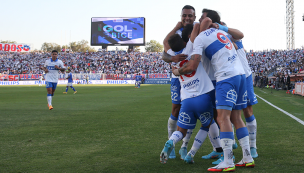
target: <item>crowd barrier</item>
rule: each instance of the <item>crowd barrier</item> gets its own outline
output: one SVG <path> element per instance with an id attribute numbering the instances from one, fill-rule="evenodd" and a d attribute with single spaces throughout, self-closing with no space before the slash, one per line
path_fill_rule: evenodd
<path id="1" fill-rule="evenodd" d="M 297 94 L 303 96 L 304 96 L 304 83 L 295 83 L 295 94 Z"/>
<path id="2" fill-rule="evenodd" d="M 73 79 L 76 80 L 80 80 L 84 79 L 88 76 L 90 80 L 134 80 L 137 74 L 111 74 L 93 73 L 72 73 Z M 0 74 L 0 81 L 13 81 L 32 80 L 39 80 L 39 77 L 44 74 L 9 74 L 11 75 L 5 74 Z M 153 79 L 166 78 L 170 78 L 170 74 L 168 73 L 164 74 L 158 73 L 153 73 L 151 74 L 141 74 L 142 77 L 146 79 Z M 67 74 L 59 74 L 58 78 L 60 79 L 58 80 L 62 80 L 67 78 Z"/>
<path id="3" fill-rule="evenodd" d="M 145 80 L 145 84 L 170 84 L 170 78 L 157 78 L 153 79 L 147 79 Z"/>
<path id="4" fill-rule="evenodd" d="M 88 83 L 91 84 L 135 84 L 135 80 L 89 80 Z M 41 83 L 38 81 L 0 81 L 0 85 L 37 85 Z M 86 83 L 85 80 L 74 80 L 73 83 L 74 85 L 79 84 L 84 84 Z M 67 84 L 68 81 L 66 80 L 59 80 L 58 82 L 59 86 L 61 84 Z M 45 81 L 42 81 L 43 86 L 45 83 Z"/>

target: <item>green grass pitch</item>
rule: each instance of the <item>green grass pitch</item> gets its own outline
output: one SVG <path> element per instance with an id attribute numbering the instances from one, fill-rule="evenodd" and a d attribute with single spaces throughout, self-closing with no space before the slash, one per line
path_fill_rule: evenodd
<path id="1" fill-rule="evenodd" d="M 0 172 L 44 172 L 48 173 L 61 172 L 103 172 L 118 173 L 122 172 L 141 173 L 172 172 L 176 173 L 183 172 L 207 172 L 207 168 L 214 166 L 210 163 L 216 160 L 204 160 L 200 157 L 210 153 L 212 149 L 209 139 L 206 139 L 200 150 L 196 154 L 194 159 L 195 163 L 191 165 L 185 163 L 178 158 L 168 161 L 167 165 L 159 163 L 159 155 L 167 139 L 167 121 L 171 112 L 170 85 L 143 85 L 138 89 L 131 85 L 75 85 L 77 95 L 70 88 L 67 95 L 63 94 L 66 87 L 62 85 L 57 87 L 53 101 L 53 110 L 49 111 L 47 106 L 46 91 L 45 86 L 0 86 Z M 255 159 L 256 167 L 252 169 L 248 168 L 236 168 L 236 172 L 303 172 L 304 150 L 303 146 L 304 140 L 304 126 L 293 119 L 259 99 L 259 104 L 254 106 L 254 114 L 258 123 L 257 143 L 259 157 Z M 255 88 L 256 94 L 304 121 L 304 97 L 287 94 L 283 91 Z M 242 157 L 241 148 L 234 150 L 237 163 Z M 198 128 L 196 128 L 187 149 L 190 149 Z M 176 151 L 177 157 L 182 142 L 176 144 Z"/>

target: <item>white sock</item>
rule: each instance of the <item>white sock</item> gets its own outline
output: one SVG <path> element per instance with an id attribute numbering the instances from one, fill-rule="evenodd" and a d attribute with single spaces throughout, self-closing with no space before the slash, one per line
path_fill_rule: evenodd
<path id="1" fill-rule="evenodd" d="M 257 123 L 255 118 L 254 120 L 250 122 L 246 122 L 246 126 L 248 130 L 249 135 L 249 139 L 250 147 L 258 148 L 256 146 L 256 139 L 257 127 Z"/>
<path id="2" fill-rule="evenodd" d="M 193 132 L 193 129 L 188 129 L 187 132 L 186 136 L 183 138 L 183 143 L 181 147 L 181 148 L 186 147 L 187 148 L 188 143 L 190 140 L 191 136 Z"/>
<path id="3" fill-rule="evenodd" d="M 168 122 L 168 138 L 170 138 L 173 132 L 177 130 L 177 120 L 173 120 L 171 117 L 169 117 Z"/>
<path id="4" fill-rule="evenodd" d="M 47 100 L 49 105 L 52 105 L 52 96 L 47 96 Z"/>
<path id="5" fill-rule="evenodd" d="M 239 138 L 239 143 L 242 148 L 243 156 L 243 161 L 247 162 L 251 162 L 253 160 L 250 152 L 249 141 L 249 136 L 246 136 L 244 137 L 240 139 Z"/>
<path id="6" fill-rule="evenodd" d="M 228 138 L 223 138 L 219 141 L 221 141 L 221 145 L 223 149 L 224 155 L 224 162 L 229 165 L 235 164 L 233 162 L 233 154 L 232 150 L 233 140 Z"/>
<path id="7" fill-rule="evenodd" d="M 197 134 L 195 138 L 194 142 L 190 151 L 189 152 L 192 156 L 193 158 L 194 156 L 203 143 L 206 138 L 208 134 L 208 132 L 204 130 L 200 129 Z"/>
<path id="8" fill-rule="evenodd" d="M 231 123 L 233 135 L 234 137 L 234 132 L 235 128 L 233 124 Z M 235 144 L 236 140 L 235 142 L 235 137 L 233 140 L 233 144 Z"/>
<path id="9" fill-rule="evenodd" d="M 213 150 L 216 151 L 216 148 L 220 148 L 221 147 L 219 133 L 219 129 L 216 123 L 215 123 L 211 124 L 211 125 L 209 129 L 208 135 L 211 143 L 213 147 Z"/>
<path id="10" fill-rule="evenodd" d="M 174 147 L 176 143 L 183 139 L 183 135 L 180 131 L 177 131 L 173 132 L 173 133 L 169 139 L 169 140 L 173 140 L 174 145 Z"/>

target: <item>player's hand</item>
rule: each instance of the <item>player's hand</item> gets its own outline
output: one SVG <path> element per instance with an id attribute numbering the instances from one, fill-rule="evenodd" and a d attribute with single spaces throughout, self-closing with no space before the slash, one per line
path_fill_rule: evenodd
<path id="1" fill-rule="evenodd" d="M 176 76 L 180 76 L 180 73 L 179 73 L 177 68 L 174 66 L 172 66 L 172 73 Z"/>
<path id="2" fill-rule="evenodd" d="M 219 29 L 219 25 L 217 23 L 213 23 L 209 26 L 212 28 L 214 28 Z"/>
<path id="3" fill-rule="evenodd" d="M 173 60 L 171 61 L 176 63 L 184 60 L 187 58 L 187 55 L 185 54 L 179 54 L 175 56 L 172 56 L 171 60 Z"/>
<path id="4" fill-rule="evenodd" d="M 59 68 L 56 64 L 55 67 L 54 65 L 55 69 L 59 69 Z"/>
<path id="5" fill-rule="evenodd" d="M 179 29 L 183 27 L 182 22 L 178 22 L 175 27 L 177 29 Z"/>
<path id="6" fill-rule="evenodd" d="M 49 72 L 47 68 L 45 68 L 44 72 L 45 70 L 45 73 L 48 73 Z"/>

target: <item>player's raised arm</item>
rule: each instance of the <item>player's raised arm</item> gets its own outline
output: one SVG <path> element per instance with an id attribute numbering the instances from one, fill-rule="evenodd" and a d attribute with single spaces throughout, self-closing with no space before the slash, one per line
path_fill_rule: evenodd
<path id="1" fill-rule="evenodd" d="M 235 40 L 239 40 L 243 38 L 244 36 L 244 34 L 240 31 L 236 29 L 232 28 L 230 28 L 226 26 L 219 24 L 217 25 L 219 25 L 219 29 L 224 31 L 230 34 Z"/>
<path id="2" fill-rule="evenodd" d="M 168 34 L 165 38 L 163 42 L 164 47 L 164 51 L 162 57 L 162 59 L 166 62 L 170 63 L 171 62 L 176 62 L 176 63 L 183 60 L 187 58 L 187 56 L 182 54 L 176 55 L 177 56 L 172 56 L 167 52 L 172 48 L 169 45 L 168 41 L 170 37 L 176 33 L 181 27 L 182 29 L 182 22 L 178 22 L 177 24 L 172 31 L 168 33 Z"/>
<path id="3" fill-rule="evenodd" d="M 172 71 L 174 75 L 178 76 L 193 72 L 195 70 L 196 70 L 199 64 L 201 59 L 201 55 L 199 55 L 195 54 L 197 55 L 192 55 L 190 60 L 186 63 L 180 68 L 179 69 L 175 69 Z"/>
<path id="4" fill-rule="evenodd" d="M 205 17 L 207 18 L 204 18 L 200 24 L 200 28 L 199 33 L 206 30 L 207 29 L 211 26 L 212 26 L 216 28 L 216 26 L 214 25 L 212 25 L 212 21 L 209 17 Z"/>

